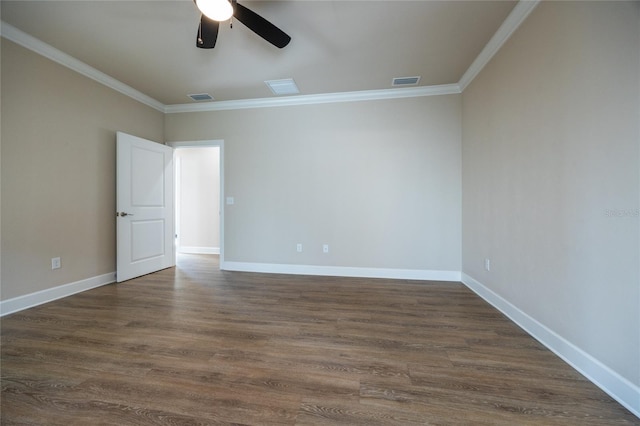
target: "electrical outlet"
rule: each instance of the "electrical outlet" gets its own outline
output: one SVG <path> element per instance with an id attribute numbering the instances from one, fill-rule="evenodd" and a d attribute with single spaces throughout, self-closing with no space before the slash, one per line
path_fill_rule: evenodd
<path id="1" fill-rule="evenodd" d="M 51 259 L 51 268 L 52 270 L 61 268 L 61 259 L 60 257 L 56 257 Z"/>
<path id="2" fill-rule="evenodd" d="M 329 246 L 328 244 L 324 244 L 322 247 L 323 251 L 323 253 L 329 253 Z"/>
<path id="3" fill-rule="evenodd" d="M 486 271 L 490 271 L 491 266 L 490 262 L 491 263 L 490 259 L 486 258 L 484 262 L 485 268 Z"/>
<path id="4" fill-rule="evenodd" d="M 301 243 L 298 243 L 296 246 L 296 251 L 299 253 L 303 251 L 303 247 Z"/>

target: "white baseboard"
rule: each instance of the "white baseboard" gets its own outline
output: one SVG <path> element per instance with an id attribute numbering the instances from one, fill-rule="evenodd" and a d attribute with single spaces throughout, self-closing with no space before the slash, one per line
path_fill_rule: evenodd
<path id="1" fill-rule="evenodd" d="M 65 297 L 84 291 L 115 282 L 115 272 L 105 274 L 40 291 L 2 301 L 0 301 L 0 316 L 3 316 Z"/>
<path id="2" fill-rule="evenodd" d="M 221 263 L 221 270 L 249 272 L 271 273 L 305 275 L 331 276 L 392 279 L 415 280 L 450 281 L 460 282 L 461 278 L 460 271 L 423 270 L 403 269 L 373 268 L 330 266 L 302 265 L 261 263 L 249 263 L 245 262 L 225 261 Z"/>
<path id="3" fill-rule="evenodd" d="M 181 246 L 177 246 L 177 253 L 192 254 L 220 254 L 220 247 L 199 247 Z"/>
<path id="4" fill-rule="evenodd" d="M 462 273 L 462 282 L 469 288 L 505 315 L 566 362 L 626 408 L 630 410 L 636 416 L 640 417 L 640 387 L 632 383 L 592 356 L 525 313 L 469 275 Z"/>

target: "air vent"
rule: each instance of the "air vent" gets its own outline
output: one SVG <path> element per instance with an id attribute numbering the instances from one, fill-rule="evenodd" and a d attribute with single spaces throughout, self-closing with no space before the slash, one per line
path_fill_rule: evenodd
<path id="1" fill-rule="evenodd" d="M 289 79 L 271 80 L 265 81 L 265 83 L 271 90 L 275 95 L 289 95 L 298 94 L 299 90 L 296 84 L 292 78 L 287 78 Z"/>
<path id="2" fill-rule="evenodd" d="M 197 102 L 204 101 L 211 101 L 215 99 L 210 95 L 207 93 L 202 93 L 200 94 L 189 94 L 188 96 L 194 101 L 199 101 Z"/>
<path id="3" fill-rule="evenodd" d="M 420 80 L 420 76 L 415 76 L 413 77 L 403 77 L 393 78 L 392 82 L 392 86 L 396 87 L 401 86 L 413 86 L 418 84 Z"/>

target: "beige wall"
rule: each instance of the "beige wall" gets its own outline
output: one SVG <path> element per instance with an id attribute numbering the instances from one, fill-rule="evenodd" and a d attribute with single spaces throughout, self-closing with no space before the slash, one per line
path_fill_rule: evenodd
<path id="1" fill-rule="evenodd" d="M 1 296 L 3 300 L 115 271 L 115 132 L 119 130 L 152 140 L 163 141 L 163 114 L 2 38 L 2 107 L 1 128 L 2 147 L 1 167 L 2 199 Z M 62 269 L 51 271 L 51 257 L 61 257 Z"/>
<path id="2" fill-rule="evenodd" d="M 640 232 L 638 210 L 640 206 L 640 177 L 639 124 L 640 110 L 640 3 L 542 2 L 463 94 L 463 271 L 512 304 L 634 384 L 640 385 L 640 271 Z M 490 272 L 484 270 L 484 258 L 492 259 Z"/>
<path id="3" fill-rule="evenodd" d="M 220 147 L 200 147 L 180 148 L 175 151 L 175 159 L 179 176 L 175 177 L 178 184 L 176 204 L 179 217 L 177 228 L 179 246 L 178 251 L 195 252 L 199 249 L 220 249 Z"/>
<path id="4" fill-rule="evenodd" d="M 3 39 L 1 61 L 2 99 L 1 140 L 1 301 L 114 271 L 115 267 L 115 130 L 154 140 L 225 140 L 226 195 L 235 197 L 235 205 L 225 206 L 227 261 L 456 271 L 460 269 L 530 317 L 637 386 L 640 382 L 640 144 L 640 3 L 546 2 L 539 5 L 462 96 L 441 96 L 410 99 L 164 115 Z M 63 269 L 50 271 L 50 258 L 60 255 Z M 304 243 L 304 253 L 295 253 L 295 243 Z M 330 244 L 330 254 L 321 254 L 321 244 Z M 484 259 L 491 259 L 491 271 L 484 271 Z"/>
<path id="5" fill-rule="evenodd" d="M 166 115 L 165 134 L 168 141 L 219 139 L 225 140 L 225 195 L 234 197 L 235 205 L 225 205 L 225 260 L 238 262 L 460 271 L 460 118 L 461 104 L 459 95 L 407 99 Z M 330 244 L 330 253 L 322 254 L 322 244 Z M 303 243 L 303 253 L 296 253 L 296 243 Z"/>

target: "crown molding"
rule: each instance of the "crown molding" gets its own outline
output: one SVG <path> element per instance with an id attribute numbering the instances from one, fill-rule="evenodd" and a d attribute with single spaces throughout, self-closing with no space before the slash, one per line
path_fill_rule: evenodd
<path id="1" fill-rule="evenodd" d="M 0 21 L 0 35 L 3 37 L 47 58 L 81 74 L 110 88 L 159 111 L 164 112 L 165 108 L 164 104 L 104 73 L 36 38 L 3 21 Z"/>
<path id="2" fill-rule="evenodd" d="M 527 17 L 534 8 L 539 4 L 540 0 L 520 0 L 516 5 L 512 11 L 463 75 L 458 83 L 461 91 L 464 91 L 467 87 L 493 57 L 503 45 Z"/>
<path id="3" fill-rule="evenodd" d="M 274 98 L 265 98 L 209 102 L 194 104 L 183 104 L 167 105 L 164 113 L 178 113 L 212 111 L 291 106 L 331 103 L 393 99 L 453 94 L 461 93 L 458 84 L 446 84 L 448 85 L 426 86 L 411 88 L 386 89 L 306 95 L 299 95 Z"/>
<path id="4" fill-rule="evenodd" d="M 192 104 L 179 104 L 165 105 L 153 98 L 125 84 L 18 29 L 0 20 L 0 32 L 1 36 L 56 62 L 159 111 L 165 113 L 179 113 L 213 111 L 290 106 L 406 98 L 427 96 L 461 94 L 538 4 L 541 0 L 520 0 L 509 15 L 457 83 L 442 85 L 332 93 L 288 96 L 273 98 L 264 98 L 207 102 Z"/>

